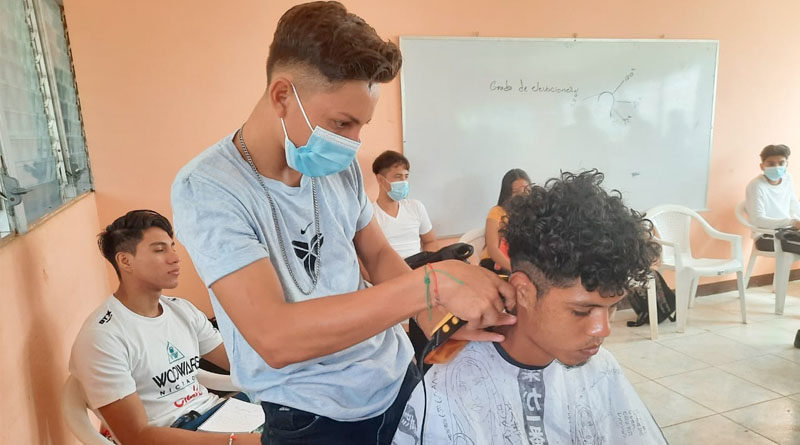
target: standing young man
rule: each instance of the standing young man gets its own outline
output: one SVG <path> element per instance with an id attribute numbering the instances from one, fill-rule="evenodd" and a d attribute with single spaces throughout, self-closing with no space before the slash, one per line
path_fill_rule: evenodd
<path id="1" fill-rule="evenodd" d="M 365 194 L 360 168 L 355 159 L 361 128 L 372 119 L 380 84 L 394 79 L 401 65 L 399 48 L 380 39 L 374 29 L 337 2 L 315 2 L 292 7 L 279 21 L 267 60 L 267 88 L 244 125 L 195 158 L 180 171 L 173 185 L 172 198 L 178 238 L 186 246 L 199 273 L 210 290 L 211 299 L 230 358 L 234 383 L 260 400 L 267 416 L 263 443 L 387 443 L 391 439 L 415 377 L 411 364 L 412 348 L 399 322 L 415 315 L 430 329 L 438 320 L 427 312 L 440 306 L 470 322 L 471 338 L 498 339 L 503 336 L 481 330 L 489 326 L 515 323 L 515 318 L 502 311 L 514 304 L 514 291 L 507 283 L 460 262 L 443 262 L 413 273 L 389 245 L 373 218 L 373 209 Z M 365 290 L 357 260 L 362 260 L 374 286 Z"/>
<path id="2" fill-rule="evenodd" d="M 660 248 L 652 239 L 651 225 L 624 205 L 618 194 L 609 194 L 600 187 L 604 176 L 594 170 L 575 175 L 566 173 L 507 203 L 508 220 L 503 234 L 508 243 L 512 269 L 509 282 L 517 289 L 517 324 L 499 328 L 506 338 L 501 342 L 470 342 L 450 363 L 433 366 L 412 395 L 395 438 L 396 445 L 427 444 L 578 444 L 651 445 L 667 443 L 659 428 L 612 355 L 600 346 L 610 333 L 609 317 L 618 303 L 635 283 L 645 282 L 652 263 L 659 257 Z"/>
<path id="3" fill-rule="evenodd" d="M 154 211 L 136 209 L 117 219 L 100 234 L 98 244 L 104 256 L 113 266 L 119 279 L 119 288 L 87 318 L 74 343 L 69 364 L 70 372 L 81 382 L 90 408 L 99 412 L 115 437 L 125 444 L 169 444 L 182 443 L 221 445 L 231 441 L 231 434 L 195 432 L 168 426 L 192 410 L 199 414 L 208 414 L 218 406 L 220 400 L 197 381 L 200 356 L 225 369 L 230 367 L 220 335 L 203 313 L 186 300 L 161 295 L 162 290 L 176 288 L 180 269 L 171 226 L 166 218 Z M 255 434 L 236 434 L 236 444 L 259 444 L 259 437 Z"/>

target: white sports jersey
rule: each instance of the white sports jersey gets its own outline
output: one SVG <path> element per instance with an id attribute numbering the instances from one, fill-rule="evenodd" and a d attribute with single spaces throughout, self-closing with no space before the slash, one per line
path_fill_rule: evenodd
<path id="1" fill-rule="evenodd" d="M 134 313 L 112 295 L 87 318 L 73 345 L 69 367 L 71 372 L 81 383 L 85 391 L 89 407 L 95 410 L 136 392 L 142 401 L 150 424 L 156 426 L 167 426 L 180 416 L 192 410 L 202 413 L 216 404 L 220 398 L 210 392 L 197 381 L 200 357 L 222 344 L 222 338 L 203 313 L 186 300 L 161 295 L 160 302 L 164 312 L 157 317 L 147 317 Z"/>

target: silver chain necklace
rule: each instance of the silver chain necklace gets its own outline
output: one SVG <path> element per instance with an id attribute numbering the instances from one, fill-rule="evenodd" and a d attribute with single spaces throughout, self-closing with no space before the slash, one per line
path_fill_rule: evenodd
<path id="1" fill-rule="evenodd" d="M 246 159 L 252 170 L 257 180 L 266 194 L 270 206 L 273 222 L 284 263 L 295 286 L 305 295 L 310 295 L 316 287 L 320 276 L 321 250 L 321 245 L 322 241 L 320 233 L 319 222 L 319 213 L 316 183 L 315 178 L 311 177 L 314 217 L 315 235 L 309 244 L 308 255 L 312 255 L 316 254 L 313 273 L 311 277 L 312 285 L 310 289 L 306 290 L 301 286 L 296 277 L 290 264 L 277 216 L 276 207 L 269 191 L 255 165 L 249 152 L 246 147 L 243 137 L 243 126 L 239 130 L 239 142 Z"/>

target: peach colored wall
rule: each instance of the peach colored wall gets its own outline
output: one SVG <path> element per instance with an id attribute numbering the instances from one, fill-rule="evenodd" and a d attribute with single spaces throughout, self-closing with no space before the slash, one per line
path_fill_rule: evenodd
<path id="1" fill-rule="evenodd" d="M 99 2 L 91 0 L 65 0 L 65 8 L 95 178 L 99 216 L 103 224 L 132 207 L 149 207 L 170 214 L 169 188 L 176 171 L 193 156 L 241 124 L 265 86 L 264 61 L 277 18 L 294 2 L 233 0 L 222 2 L 188 0 L 120 2 Z M 794 20 L 800 13 L 800 4 L 790 0 L 776 0 L 761 8 L 743 0 L 645 2 L 634 0 L 587 2 L 582 0 L 544 1 L 405 0 L 397 1 L 351 0 L 344 3 L 372 24 L 384 37 L 397 41 L 399 35 L 426 35 L 543 37 L 719 39 L 720 53 L 714 139 L 710 176 L 708 220 L 719 229 L 747 235 L 732 217 L 733 208 L 742 197 L 746 182 L 757 173 L 757 153 L 765 144 L 779 142 L 800 148 L 796 118 L 800 113 L 800 86 L 795 77 L 800 68 L 800 34 Z M 402 149 L 399 80 L 386 86 L 372 123 L 363 134 L 364 146 L 359 155 L 371 194 L 377 188 L 368 167 L 375 155 L 386 148 Z M 206 291 L 193 272 L 187 272 L 177 292 L 210 311 Z M 719 244 L 703 242 L 696 245 L 699 254 L 723 254 Z M 766 262 L 756 272 L 770 272 Z M 799 177 L 800 170 L 789 167 Z"/>
<path id="2" fill-rule="evenodd" d="M 98 231 L 97 209 L 94 195 L 88 195 L 54 215 L 28 233 L 0 246 L 0 287 L 2 291 L 3 315 L 0 328 L 3 350 L 0 360 L 0 413 L 0 444 L 59 444 L 76 442 L 61 420 L 59 405 L 61 387 L 67 375 L 67 366 L 71 345 L 85 317 L 109 292 L 102 258 L 97 252 L 95 237 Z"/>

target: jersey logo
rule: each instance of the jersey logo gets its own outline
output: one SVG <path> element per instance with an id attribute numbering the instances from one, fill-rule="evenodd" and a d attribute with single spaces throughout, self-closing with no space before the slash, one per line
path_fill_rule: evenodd
<path id="1" fill-rule="evenodd" d="M 313 277 L 313 273 L 323 241 L 323 236 L 320 234 L 315 234 L 311 239 L 310 243 L 302 241 L 292 241 L 293 250 L 298 258 L 303 262 L 304 268 L 309 277 Z"/>
<path id="2" fill-rule="evenodd" d="M 104 324 L 110 321 L 112 317 L 112 314 L 110 310 L 108 310 L 106 314 L 99 320 L 99 324 Z"/>
<path id="3" fill-rule="evenodd" d="M 183 353 L 179 349 L 168 342 L 167 345 L 167 350 L 169 358 L 169 364 L 173 363 L 184 358 Z"/>

